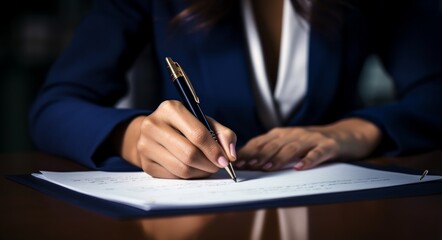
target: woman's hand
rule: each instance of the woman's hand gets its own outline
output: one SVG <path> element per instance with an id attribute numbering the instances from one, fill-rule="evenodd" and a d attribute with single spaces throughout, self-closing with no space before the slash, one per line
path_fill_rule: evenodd
<path id="1" fill-rule="evenodd" d="M 141 116 L 136 118 L 129 123 L 126 128 L 121 146 L 121 154 L 123 158 L 135 165 L 140 167 L 147 173 L 155 177 L 166 178 L 201 178 L 206 177 L 222 168 L 226 167 L 229 161 L 234 161 L 236 157 L 235 147 L 236 143 L 236 136 L 233 131 L 223 126 L 214 120 L 209 118 L 208 119 L 220 143 L 215 141 L 205 126 L 196 118 L 178 101 L 171 101 L 164 101 L 153 113 L 148 116 Z"/>
<path id="2" fill-rule="evenodd" d="M 350 118 L 325 126 L 301 127 L 293 127 L 277 128 L 273 129 L 267 133 L 252 139 L 238 152 L 238 160 L 235 164 L 236 167 L 242 169 L 265 170 L 267 171 L 279 169 L 291 163 L 297 162 L 293 167 L 298 170 L 311 168 L 325 161 L 333 159 L 356 159 L 364 157 L 371 153 L 380 141 L 381 133 L 377 126 L 370 122 L 362 119 L 354 118 Z"/>

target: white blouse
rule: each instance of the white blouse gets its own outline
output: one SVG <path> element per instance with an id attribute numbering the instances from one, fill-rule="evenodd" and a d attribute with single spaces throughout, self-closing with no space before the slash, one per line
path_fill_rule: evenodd
<path id="1" fill-rule="evenodd" d="M 243 18 L 254 79 L 252 81 L 260 119 L 268 129 L 282 125 L 288 119 L 304 97 L 306 93 L 307 83 L 307 72 L 309 33 L 310 30 L 307 22 L 295 13 L 294 9 L 290 0 L 284 0 L 281 40 L 277 78 L 275 89 L 272 94 L 265 68 L 263 51 L 252 9 L 251 0 L 244 0 L 242 4 Z"/>

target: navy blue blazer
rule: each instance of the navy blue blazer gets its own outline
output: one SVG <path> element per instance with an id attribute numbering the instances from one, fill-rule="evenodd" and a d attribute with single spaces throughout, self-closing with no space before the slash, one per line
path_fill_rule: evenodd
<path id="1" fill-rule="evenodd" d="M 128 90 L 126 73 L 145 46 L 150 45 L 153 50 L 152 68 L 158 72 L 156 93 L 160 96 L 159 100 L 179 99 L 164 65 L 164 57 L 169 56 L 180 63 L 191 78 L 202 102 L 205 113 L 235 131 L 238 137 L 238 145 L 242 145 L 249 139 L 267 131 L 259 120 L 251 85 L 252 77 L 240 9 L 234 10 L 221 22 L 209 30 L 192 31 L 190 24 L 173 25 L 170 20 L 185 7 L 184 1 L 177 0 L 163 1 L 150 0 L 114 1 L 96 1 L 90 12 L 78 28 L 69 46 L 55 63 L 30 112 L 30 126 L 32 138 L 39 149 L 77 161 L 93 169 L 118 170 L 135 169 L 119 157 L 103 147 L 103 142 L 116 126 L 140 114 L 148 114 L 155 109 L 117 109 L 113 106 Z M 344 11 L 342 25 L 332 37 L 313 27 L 311 31 L 308 61 L 308 84 L 306 96 L 301 105 L 284 126 L 298 126 L 329 123 L 347 117 L 360 117 L 373 121 L 383 132 L 383 141 L 377 151 L 384 154 L 407 154 L 441 147 L 442 123 L 442 19 L 438 0 L 405 0 L 396 6 L 391 3 L 373 0 L 361 1 Z M 387 105 L 363 108 L 358 100 L 356 86 L 365 59 L 372 54 L 378 55 L 387 71 L 393 78 L 397 100 Z"/>

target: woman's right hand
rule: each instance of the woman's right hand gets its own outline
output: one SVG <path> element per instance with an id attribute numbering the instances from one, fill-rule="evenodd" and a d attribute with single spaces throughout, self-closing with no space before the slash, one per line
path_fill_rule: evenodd
<path id="1" fill-rule="evenodd" d="M 123 140 L 121 146 L 121 154 L 124 159 L 141 168 L 147 173 L 155 177 L 164 178 L 182 178 L 186 179 L 195 178 L 203 178 L 208 176 L 227 166 L 228 162 L 236 160 L 236 154 L 235 150 L 236 140 L 236 136 L 234 132 L 212 119 L 208 119 L 220 143 L 217 143 L 203 124 L 189 112 L 181 102 L 172 100 L 167 100 L 160 104 L 154 112 L 148 116 L 141 116 L 137 117 L 130 122 L 124 132 Z"/>

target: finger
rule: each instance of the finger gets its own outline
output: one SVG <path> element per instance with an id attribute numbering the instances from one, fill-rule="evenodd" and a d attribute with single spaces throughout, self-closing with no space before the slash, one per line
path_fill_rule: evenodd
<path id="1" fill-rule="evenodd" d="M 172 126 L 176 129 L 198 148 L 203 152 L 207 159 L 209 159 L 212 163 L 221 168 L 228 166 L 228 161 L 222 148 L 212 137 L 207 128 L 184 107 L 180 102 L 176 101 L 165 101 L 159 106 L 165 110 L 160 111 L 165 122 Z"/>
<path id="2" fill-rule="evenodd" d="M 282 147 L 280 149 L 270 160 L 262 165 L 262 170 L 267 171 L 271 171 L 283 168 L 297 160 L 306 155 L 309 150 L 315 145 L 311 144 L 306 144 L 305 142 L 295 141 L 287 143 Z"/>
<path id="3" fill-rule="evenodd" d="M 144 172 L 145 172 L 151 176 L 157 178 L 174 179 L 178 179 L 179 177 L 175 175 L 168 171 L 168 170 L 157 163 L 151 161 L 145 160 L 144 160 L 140 163 L 142 164 L 141 166 Z"/>
<path id="4" fill-rule="evenodd" d="M 332 159 L 336 156 L 336 152 L 333 148 L 332 145 L 326 143 L 322 143 L 308 152 L 306 156 L 299 161 L 294 167 L 295 169 L 299 170 L 303 170 L 312 168 L 316 166 L 325 161 Z"/>
<path id="5" fill-rule="evenodd" d="M 288 128 L 275 128 L 267 133 L 256 138 L 255 143 L 258 147 L 253 151 L 252 156 L 248 156 L 253 160 L 248 161 L 249 168 L 254 169 L 268 170 L 272 170 L 277 168 L 282 165 L 284 165 L 292 158 L 288 157 L 288 153 L 283 152 L 283 159 L 281 155 L 281 150 L 288 144 L 299 141 L 299 139 L 307 135 L 300 129 L 290 130 L 290 132 Z M 291 152 L 294 156 L 296 153 Z"/>
<path id="6" fill-rule="evenodd" d="M 260 169 L 265 168 L 263 169 L 268 170 L 274 165 L 272 161 L 274 157 L 280 150 L 284 145 L 282 144 L 285 144 L 284 140 L 278 139 L 271 139 L 263 145 L 262 145 L 260 149 L 257 149 L 257 151 L 254 156 L 254 159 L 258 160 L 257 161 L 252 167 L 252 169 Z"/>
<path id="7" fill-rule="evenodd" d="M 234 161 L 237 159 L 236 147 L 237 137 L 235 133 L 233 131 L 219 123 L 215 120 L 209 117 L 207 118 L 213 129 L 218 139 L 219 143 L 222 147 L 227 156 L 228 156 L 229 160 Z"/>
<path id="8" fill-rule="evenodd" d="M 301 157 L 305 156 L 309 150 L 315 147 L 315 142 L 304 141 L 298 140 L 284 140 L 283 144 L 273 156 L 262 164 L 260 168 L 265 171 L 270 171 L 274 170 L 279 169 L 286 166 L 291 162 L 293 162 Z"/>
<path id="9" fill-rule="evenodd" d="M 228 164 L 228 159 L 221 146 L 212 137 L 208 129 L 179 102 L 173 101 L 166 101 L 165 108 L 170 108 L 164 112 L 169 112 L 168 119 L 170 124 L 173 126 L 191 142 L 198 148 L 203 152 L 207 159 L 220 168 L 225 168 Z"/>
<path id="10" fill-rule="evenodd" d="M 247 153 L 251 153 L 255 151 L 269 141 L 277 137 L 272 135 L 267 134 L 263 134 L 249 140 L 242 148 L 242 150 L 244 153 L 249 152 Z"/>
<path id="11" fill-rule="evenodd" d="M 205 178 L 209 176 L 211 174 L 207 173 L 195 174 L 195 175 L 187 177 L 180 177 L 172 173 L 164 167 L 161 165 L 155 162 L 151 161 L 145 161 L 142 167 L 143 171 L 147 173 L 153 177 L 159 178 L 170 179 L 190 179 Z"/>
<path id="12" fill-rule="evenodd" d="M 283 145 L 277 153 L 272 157 L 271 161 L 265 162 L 262 166 L 262 170 L 273 170 L 285 166 L 290 162 L 301 157 L 305 157 L 310 151 L 319 146 L 322 148 L 326 148 L 328 146 L 329 140 L 325 138 L 322 134 L 308 131 L 302 128 L 295 128 L 290 130 L 290 134 L 287 134 L 287 130 L 281 129 L 276 129 L 275 132 L 285 132 L 285 134 L 276 134 L 283 137 L 281 137 L 276 140 L 280 141 Z M 305 164 L 301 161 L 298 166 Z"/>
<path id="13" fill-rule="evenodd" d="M 293 128 L 288 131 L 288 129 L 278 129 L 272 130 L 276 136 L 282 136 L 276 139 L 282 146 L 279 149 L 277 153 L 272 156 L 273 157 L 261 165 L 262 170 L 270 171 L 272 170 L 279 169 L 288 165 L 289 163 L 299 159 L 300 158 L 305 156 L 308 152 L 314 148 L 320 143 L 326 141 L 322 135 L 320 134 L 313 133 L 302 128 Z"/>
<path id="14" fill-rule="evenodd" d="M 216 172 L 219 168 L 209 161 L 206 156 L 178 131 L 167 124 L 160 122 L 154 123 L 149 120 L 145 120 L 141 127 L 142 135 L 147 135 L 150 137 L 146 137 L 141 141 L 147 141 L 151 144 L 146 144 L 146 151 L 145 156 L 162 156 L 154 151 L 159 149 L 153 147 L 156 145 L 160 145 L 169 151 L 173 156 L 184 164 L 203 171 L 212 173 Z M 139 149 L 140 153 L 145 149 Z"/>
<path id="15" fill-rule="evenodd" d="M 256 151 L 258 150 L 248 147 L 246 149 L 245 145 L 244 147 L 240 148 L 238 152 L 238 159 L 235 163 L 235 166 L 242 169 L 251 169 L 251 166 L 255 165 L 258 161 L 255 157 Z"/>
<path id="16" fill-rule="evenodd" d="M 262 162 L 262 157 L 267 159 L 275 152 L 272 150 L 268 150 L 272 145 L 268 146 L 267 150 L 265 148 L 262 152 L 262 147 L 267 143 L 275 139 L 276 136 L 269 134 L 264 134 L 250 140 L 242 147 L 238 153 L 238 158 L 240 159 L 238 165 L 244 165 L 245 168 L 251 169 L 255 169 L 255 166 Z"/>
<path id="17" fill-rule="evenodd" d="M 210 161 L 203 152 L 192 143 L 188 139 L 181 135 L 174 133 L 178 136 L 173 137 L 175 138 L 168 137 L 165 139 L 173 139 L 173 141 L 166 141 L 165 143 L 161 144 L 177 159 L 185 165 L 189 166 L 189 167 L 201 170 L 205 172 L 214 173 L 220 169 Z"/>
<path id="18" fill-rule="evenodd" d="M 235 167 L 235 168 L 239 169 L 243 169 L 244 165 L 245 167 L 246 161 L 244 160 L 239 160 L 237 161 L 236 161 L 233 163 Z"/>
<path id="19" fill-rule="evenodd" d="M 143 149 L 144 144 L 140 144 L 139 150 L 141 154 L 142 158 L 141 162 L 143 170 L 150 174 L 164 176 L 168 176 L 166 172 L 157 166 L 151 163 L 155 163 L 163 168 L 171 174 L 175 176 L 175 178 L 184 178 L 182 179 L 199 178 L 208 176 L 212 173 L 200 170 L 189 166 L 185 164 L 178 159 L 165 148 L 161 145 L 149 142 L 147 139 L 145 145 L 149 146 L 149 149 Z M 150 151 L 156 154 L 145 154 L 146 151 Z M 152 157 L 145 157 L 150 156 Z"/>

